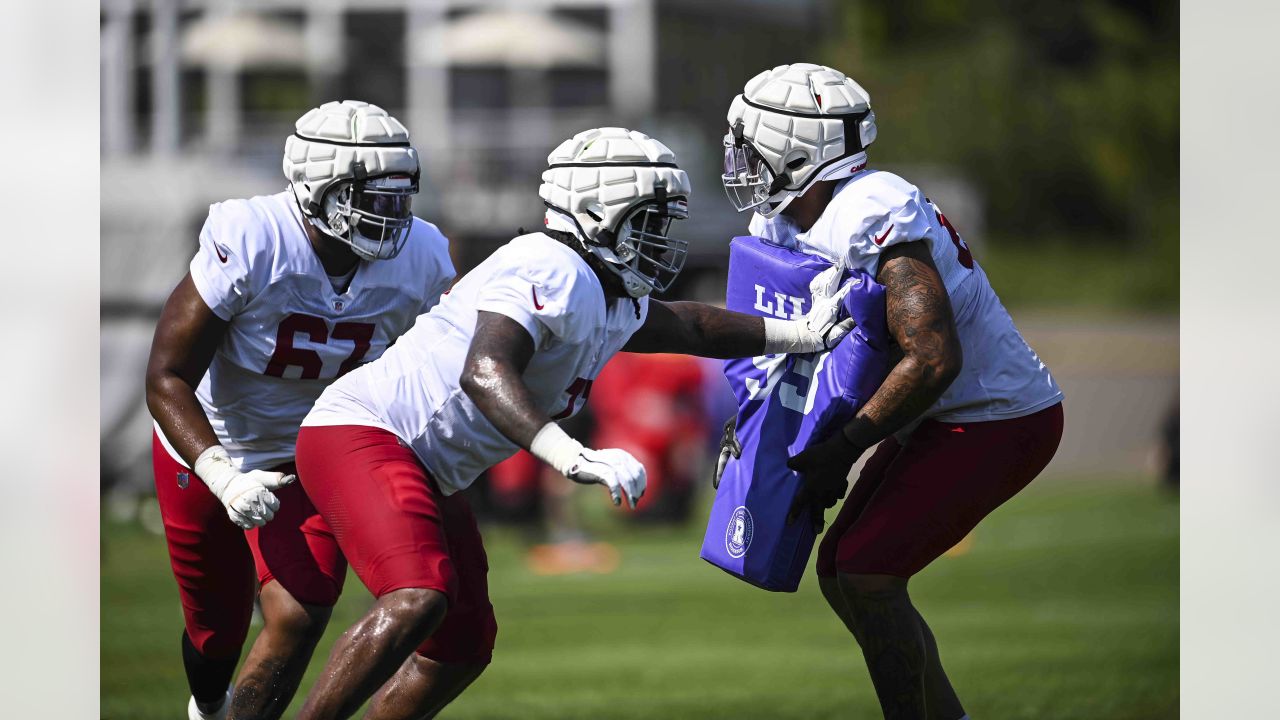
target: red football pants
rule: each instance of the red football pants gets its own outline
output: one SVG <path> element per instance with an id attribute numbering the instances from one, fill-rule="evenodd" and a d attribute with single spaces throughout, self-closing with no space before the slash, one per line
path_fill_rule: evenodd
<path id="1" fill-rule="evenodd" d="M 375 597 L 403 588 L 430 588 L 445 594 L 450 604 L 444 621 L 416 652 L 440 662 L 489 662 L 498 629 L 487 589 L 488 558 L 470 505 L 459 492 L 445 497 L 414 454 L 391 433 L 374 427 L 348 426 L 301 427 L 297 445 L 297 461 L 303 485 L 335 535 L 353 570 Z"/>
<path id="2" fill-rule="evenodd" d="M 819 546 L 816 569 L 820 577 L 833 577 L 837 572 L 911 577 L 964 538 L 982 519 L 1029 484 L 1054 457 L 1063 429 L 1063 411 L 1060 403 L 1031 415 L 1007 420 L 965 423 L 925 420 L 902 445 L 892 437 L 882 442 L 865 466 Z"/>
<path id="3" fill-rule="evenodd" d="M 208 657 L 218 659 L 238 656 L 246 637 L 252 614 L 255 580 L 262 586 L 275 580 L 301 603 L 325 606 L 335 605 L 345 578 L 346 565 L 334 537 L 297 482 L 273 492 L 280 499 L 280 508 L 267 526 L 245 532 L 229 520 L 225 508 L 196 474 L 169 454 L 157 436 L 153 435 L 153 467 L 156 490 L 174 575 L 177 580 L 187 633 L 196 649 Z M 272 468 L 278 472 L 295 473 L 292 463 Z"/>

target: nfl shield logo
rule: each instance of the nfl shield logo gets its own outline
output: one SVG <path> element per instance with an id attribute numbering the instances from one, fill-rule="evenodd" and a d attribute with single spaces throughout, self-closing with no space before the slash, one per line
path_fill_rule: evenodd
<path id="1" fill-rule="evenodd" d="M 339 311 L 343 310 L 344 306 L 344 302 L 341 300 L 335 300 L 333 304 L 335 311 Z"/>
<path id="2" fill-rule="evenodd" d="M 730 556 L 734 558 L 741 558 L 746 552 L 751 544 L 754 527 L 753 517 L 748 509 L 744 506 L 740 506 L 733 511 L 726 527 L 725 536 L 725 547 Z"/>
<path id="3" fill-rule="evenodd" d="M 179 471 L 176 475 L 177 484 L 180 489 L 187 489 L 189 482 L 189 473 L 185 471 Z"/>

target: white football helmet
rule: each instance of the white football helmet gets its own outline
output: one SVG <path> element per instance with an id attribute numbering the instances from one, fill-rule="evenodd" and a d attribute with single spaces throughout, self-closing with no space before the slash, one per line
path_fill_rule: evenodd
<path id="1" fill-rule="evenodd" d="M 286 139 L 283 167 L 304 217 L 323 233 L 348 244 L 359 257 L 368 260 L 388 259 L 397 256 L 412 226 L 411 199 L 418 191 L 420 173 L 417 152 L 410 146 L 407 128 L 379 107 L 361 101 L 328 102 L 307 112 L 296 122 L 294 134 Z"/>
<path id="2" fill-rule="evenodd" d="M 673 219 L 687 219 L 690 184 L 687 174 L 676 165 L 674 153 L 662 143 L 638 131 L 610 127 L 583 131 L 560 145 L 548 157 L 549 168 L 543 173 L 540 194 L 547 208 L 545 223 L 549 229 L 572 233 L 585 249 L 621 278 L 627 294 L 636 299 L 655 290 L 661 292 L 668 289 L 685 264 L 688 242 L 667 236 Z"/>
<path id="3" fill-rule="evenodd" d="M 849 77 L 829 67 L 806 63 L 779 66 L 759 74 L 747 83 L 743 93 L 735 97 L 728 112 L 729 133 L 724 138 L 725 158 L 722 182 L 732 203 L 739 212 L 752 209 L 766 217 L 773 217 L 818 181 L 847 177 L 866 166 L 866 148 L 876 139 L 876 127 L 868 93 Z"/>

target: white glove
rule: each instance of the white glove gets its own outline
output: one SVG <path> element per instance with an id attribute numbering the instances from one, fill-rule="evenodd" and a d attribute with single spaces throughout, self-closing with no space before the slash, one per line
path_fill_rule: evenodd
<path id="1" fill-rule="evenodd" d="M 646 472 L 642 464 L 626 451 L 619 449 L 607 449 L 595 450 L 584 448 L 580 453 L 576 463 L 565 474 L 569 479 L 579 483 L 590 484 L 599 483 L 608 487 L 615 505 L 620 505 L 624 494 L 632 510 L 636 507 L 646 488 Z"/>
<path id="2" fill-rule="evenodd" d="M 615 505 L 620 505 L 624 495 L 630 507 L 634 509 L 644 493 L 646 486 L 646 470 L 632 455 L 621 449 L 609 449 L 595 450 L 587 448 L 569 436 L 555 422 L 550 422 L 537 433 L 530 446 L 530 452 L 573 481 L 585 484 L 602 484 L 608 488 Z"/>
<path id="3" fill-rule="evenodd" d="M 288 485 L 296 479 L 296 475 L 257 470 L 242 473 L 235 468 L 226 450 L 220 445 L 214 445 L 203 451 L 194 464 L 194 470 L 226 508 L 229 518 L 238 526 L 246 530 L 263 526 L 273 518 L 280 505 L 279 500 L 271 491 Z"/>
<path id="4" fill-rule="evenodd" d="M 805 317 L 794 320 L 782 320 L 774 318 L 764 318 L 765 328 L 765 343 L 764 354 L 791 353 L 807 353 L 832 348 L 855 327 L 855 321 L 851 318 L 839 319 L 841 304 L 852 286 L 851 282 L 840 286 L 839 282 L 844 268 L 838 265 L 825 270 L 814 278 L 810 284 L 812 307 Z"/>

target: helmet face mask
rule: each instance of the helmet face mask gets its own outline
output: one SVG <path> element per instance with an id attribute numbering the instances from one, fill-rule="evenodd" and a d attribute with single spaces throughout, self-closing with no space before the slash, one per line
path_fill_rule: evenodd
<path id="1" fill-rule="evenodd" d="M 741 212 L 759 207 L 769 201 L 775 181 L 775 174 L 759 151 L 746 139 L 731 132 L 724 136 L 724 171 L 722 175 L 722 183 L 731 202 L 737 211 Z"/>
<path id="2" fill-rule="evenodd" d="M 341 182 L 333 186 L 324 196 L 322 212 L 318 223 L 327 234 L 348 244 L 357 255 L 366 260 L 390 259 L 398 255 L 412 227 L 412 196 L 418 192 L 417 182 L 408 176 L 395 175 L 386 177 Z"/>
<path id="3" fill-rule="evenodd" d="M 672 221 L 688 218 L 687 203 L 683 198 L 675 198 L 663 203 L 652 201 L 641 204 L 623 219 L 615 236 L 616 240 L 609 253 L 613 258 L 602 257 L 611 270 L 622 276 L 629 295 L 640 298 L 652 291 L 663 292 L 669 288 L 682 270 L 688 255 L 688 241 L 671 237 L 669 233 Z"/>

